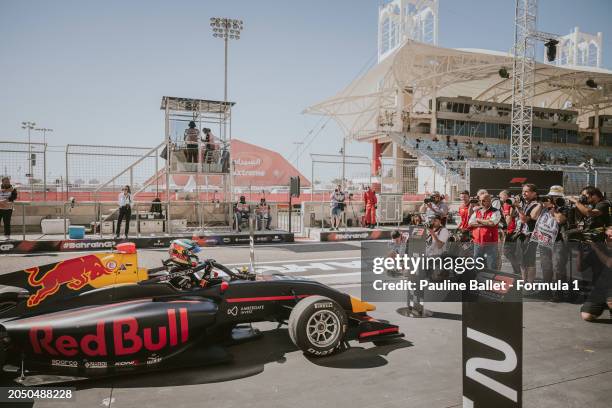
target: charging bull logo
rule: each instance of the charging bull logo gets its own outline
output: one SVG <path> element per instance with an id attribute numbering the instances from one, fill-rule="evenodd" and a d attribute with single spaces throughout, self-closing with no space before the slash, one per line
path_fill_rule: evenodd
<path id="1" fill-rule="evenodd" d="M 164 349 L 178 347 L 188 343 L 189 335 L 188 312 L 186 308 L 177 309 L 172 308 L 166 310 L 166 320 L 150 327 L 145 327 L 143 322 L 133 317 L 124 317 L 115 319 L 111 321 L 100 320 L 96 322 L 94 333 L 84 333 L 78 336 L 63 334 L 58 336 L 51 325 L 31 328 L 29 332 L 30 343 L 34 354 L 58 357 L 75 357 L 79 356 L 94 357 L 109 357 L 133 355 L 144 351 L 153 352 L 159 352 Z"/>
<path id="2" fill-rule="evenodd" d="M 34 288 L 39 286 L 39 289 L 27 299 L 27 307 L 33 307 L 39 305 L 43 300 L 57 292 L 64 283 L 69 288 L 73 290 L 78 290 L 82 288 L 90 282 L 104 275 L 114 273 L 111 269 L 106 268 L 96 255 L 88 255 L 78 258 L 59 262 L 48 271 L 41 273 L 39 267 L 25 269 L 25 272 L 29 274 L 28 281 L 29 285 Z"/>

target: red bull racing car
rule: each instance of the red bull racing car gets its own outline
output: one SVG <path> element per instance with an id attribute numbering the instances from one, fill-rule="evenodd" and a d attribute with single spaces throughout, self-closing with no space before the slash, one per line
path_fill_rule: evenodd
<path id="1" fill-rule="evenodd" d="M 139 268 L 135 246 L 129 243 L 118 245 L 117 251 L 86 255 L 52 264 L 0 275 L 0 284 L 18 289 L 0 294 L 0 367 L 14 369 L 22 379 L 34 374 L 51 374 L 90 377 L 120 374 L 126 372 L 203 364 L 213 357 L 204 351 L 238 341 L 256 338 L 259 333 L 248 324 L 265 320 L 288 325 L 288 332 L 294 344 L 308 356 L 321 357 L 343 350 L 351 339 L 361 342 L 384 341 L 403 336 L 396 325 L 369 317 L 367 312 L 375 310 L 374 306 L 315 281 L 281 275 L 262 276 L 231 270 L 213 260 L 200 261 L 196 254 L 200 247 L 188 240 L 176 240 L 170 247 L 170 258 L 158 269 Z"/>

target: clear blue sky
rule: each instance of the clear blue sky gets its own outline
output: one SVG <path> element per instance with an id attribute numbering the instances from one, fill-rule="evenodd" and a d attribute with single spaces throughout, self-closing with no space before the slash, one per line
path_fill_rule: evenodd
<path id="1" fill-rule="evenodd" d="M 250 0 L 186 1 L 66 1 L 0 0 L 0 140 L 26 140 L 20 122 L 28 119 L 56 130 L 48 139 L 51 145 L 78 143 L 154 146 L 163 139 L 163 116 L 159 106 L 162 95 L 223 99 L 223 41 L 212 38 L 208 20 L 212 15 L 244 19 L 245 28 L 241 40 L 230 45 L 230 99 L 236 101 L 232 136 L 279 151 L 286 156 L 294 149 L 292 142 L 303 139 L 320 118 L 300 114 L 304 108 L 331 95 L 348 84 L 376 52 L 377 0 L 254 1 Z M 508 51 L 512 43 L 514 0 L 440 0 L 439 45 L 447 47 L 470 47 Z M 564 34 L 577 25 L 585 32 L 604 32 L 604 66 L 610 68 L 612 59 L 610 20 L 612 16 L 612 0 L 540 0 L 539 30 Z M 309 169 L 308 152 L 337 152 L 341 144 L 341 135 L 337 126 L 329 124 L 301 158 L 301 170 Z M 369 153 L 369 146 L 351 144 L 348 153 Z M 59 164 L 51 169 L 61 171 L 61 154 L 56 154 Z"/>

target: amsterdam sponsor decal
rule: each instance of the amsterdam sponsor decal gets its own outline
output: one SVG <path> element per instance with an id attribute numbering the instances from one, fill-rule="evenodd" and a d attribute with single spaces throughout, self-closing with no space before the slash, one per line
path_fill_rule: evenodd
<path id="1" fill-rule="evenodd" d="M 127 317 L 109 321 L 99 320 L 96 325 L 95 332 L 82 335 L 78 337 L 66 334 L 57 336 L 52 325 L 32 327 L 29 332 L 30 344 L 35 354 L 68 357 L 73 357 L 79 355 L 90 357 L 99 357 L 133 355 L 145 350 L 152 352 L 157 352 L 166 348 L 172 348 L 187 343 L 189 338 L 188 313 L 187 308 L 179 308 L 177 317 L 176 309 L 167 309 L 167 319 L 165 323 L 149 327 L 142 327 L 137 318 Z M 107 340 L 111 338 L 111 343 Z"/>
<path id="2" fill-rule="evenodd" d="M 236 305 L 236 306 L 233 307 L 228 309 L 227 312 L 228 315 L 236 317 L 239 315 L 250 315 L 257 311 L 263 311 L 265 307 L 264 305 L 254 305 L 240 306 L 240 307 Z"/>
<path id="3" fill-rule="evenodd" d="M 105 267 L 97 256 L 93 255 L 89 255 L 81 257 L 59 262 L 46 272 L 42 272 L 38 266 L 24 270 L 28 275 L 28 283 L 33 288 L 40 287 L 37 291 L 27 299 L 27 307 L 34 307 L 38 305 L 48 297 L 56 293 L 62 285 L 66 285 L 70 289 L 75 290 L 79 290 L 85 286 L 90 282 L 102 276 L 112 273 L 112 270 Z"/>

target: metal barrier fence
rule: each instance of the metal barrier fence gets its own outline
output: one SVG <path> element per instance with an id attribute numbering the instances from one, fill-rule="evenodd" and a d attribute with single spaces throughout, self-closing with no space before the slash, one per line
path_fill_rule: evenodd
<path id="1" fill-rule="evenodd" d="M 21 193 L 27 194 L 29 199 L 47 199 L 47 144 L 45 143 L 32 143 L 22 142 L 0 141 L 0 175 L 10 177 L 12 185 L 17 185 Z"/>
<path id="2" fill-rule="evenodd" d="M 43 235 L 54 235 L 67 238 L 69 234 L 69 226 L 74 225 L 84 226 L 88 235 L 101 237 L 115 235 L 118 216 L 118 205 L 113 202 L 15 202 L 12 217 L 12 236 L 20 236 L 24 240 L 28 237 L 38 240 Z M 229 209 L 227 203 L 219 203 L 192 201 L 171 201 L 167 203 L 134 202 L 132 206 L 130 225 L 130 236 L 143 236 L 165 235 L 179 233 L 227 232 L 233 231 L 233 219 L 228 219 Z M 271 229 L 289 231 L 287 205 L 278 206 L 271 203 Z M 299 210 L 294 210 L 292 214 L 291 231 L 299 233 L 302 229 L 302 218 Z M 252 214 L 255 214 L 255 203 L 251 203 Z"/>
<path id="3" fill-rule="evenodd" d="M 123 185 L 130 185 L 133 192 L 139 191 L 146 185 L 157 180 L 157 193 L 160 189 L 158 177 L 159 169 L 164 166 L 163 159 L 159 158 L 160 148 L 120 146 L 88 145 L 70 144 L 66 146 L 65 159 L 66 193 L 65 200 L 69 198 L 71 194 L 77 194 L 81 200 L 92 200 L 99 199 L 101 193 L 118 193 Z M 106 199 L 110 198 L 106 194 Z"/>

